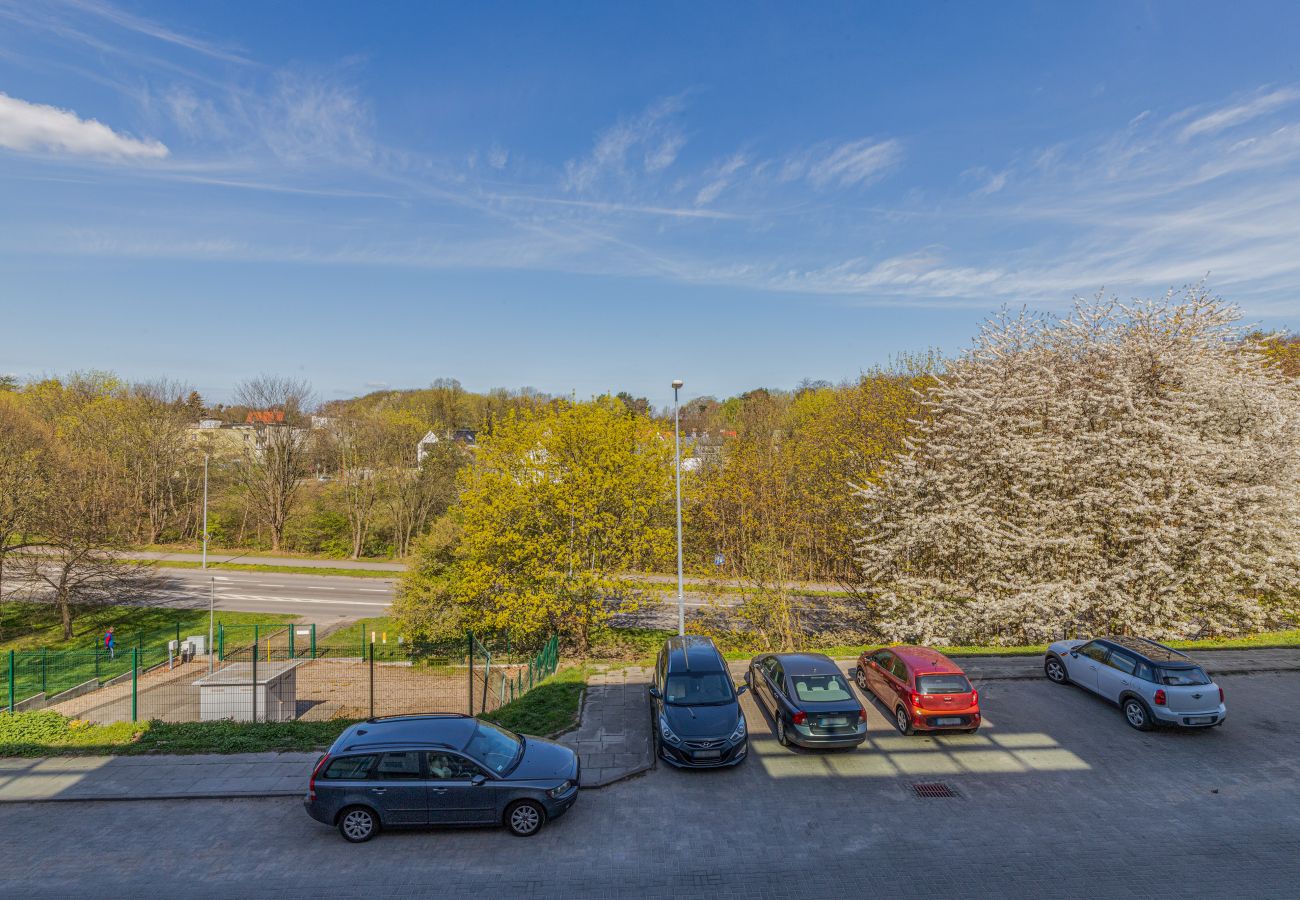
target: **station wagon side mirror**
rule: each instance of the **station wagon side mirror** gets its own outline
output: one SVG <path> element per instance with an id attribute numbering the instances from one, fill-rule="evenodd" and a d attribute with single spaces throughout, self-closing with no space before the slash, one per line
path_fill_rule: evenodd
<path id="1" fill-rule="evenodd" d="M 470 780 L 470 784 L 475 787 L 483 785 L 487 780 L 486 776 L 480 773 L 472 776 Z"/>
<path id="2" fill-rule="evenodd" d="M 736 688 L 736 693 L 738 696 L 748 691 L 748 685 L 741 685 Z"/>
<path id="3" fill-rule="evenodd" d="M 662 695 L 658 688 L 651 686 L 649 689 L 649 697 L 656 699 L 661 699 Z"/>

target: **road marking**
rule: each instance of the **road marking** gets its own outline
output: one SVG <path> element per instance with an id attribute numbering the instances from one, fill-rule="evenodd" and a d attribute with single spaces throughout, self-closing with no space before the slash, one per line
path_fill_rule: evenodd
<path id="1" fill-rule="evenodd" d="M 255 602 L 288 603 L 320 604 L 333 605 L 349 605 L 387 607 L 387 603 L 369 601 L 324 599 L 272 597 L 256 595 L 222 594 L 223 602 L 228 600 Z"/>
<path id="2" fill-rule="evenodd" d="M 356 590 L 363 592 L 370 592 L 389 593 L 391 589 L 375 589 L 357 588 Z"/>

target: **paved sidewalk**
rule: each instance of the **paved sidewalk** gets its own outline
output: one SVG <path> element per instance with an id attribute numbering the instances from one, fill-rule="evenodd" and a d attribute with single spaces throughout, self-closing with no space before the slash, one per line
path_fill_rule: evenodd
<path id="1" fill-rule="evenodd" d="M 101 756 L 79 756 L 44 758 L 0 758 L 0 802 L 257 797 L 298 795 L 305 792 L 311 769 L 320 755 L 315 753 L 256 753 L 240 754 Z"/>
<path id="2" fill-rule="evenodd" d="M 581 786 L 585 788 L 602 787 L 647 770 L 653 766 L 650 713 L 648 690 L 652 674 L 651 669 L 634 666 L 594 675 L 589 679 L 579 727 L 558 739 L 579 752 L 582 767 Z"/>

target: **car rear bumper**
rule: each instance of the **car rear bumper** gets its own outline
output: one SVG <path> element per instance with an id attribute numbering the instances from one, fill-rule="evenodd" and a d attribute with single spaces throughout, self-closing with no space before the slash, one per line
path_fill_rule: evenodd
<path id="1" fill-rule="evenodd" d="M 735 745 L 723 749 L 718 758 L 696 758 L 689 749 L 682 747 L 675 747 L 665 742 L 661 742 L 660 758 L 672 766 L 679 768 L 721 768 L 739 764 L 747 757 L 748 743 L 747 738 Z"/>
<path id="2" fill-rule="evenodd" d="M 951 712 L 945 711 L 940 714 L 919 714 L 913 713 L 913 728 L 917 731 L 938 731 L 961 730 L 976 728 L 981 724 L 982 718 L 979 711 L 964 710 Z M 940 720 L 949 720 L 954 719 L 959 721 L 940 724 Z"/>
<path id="3" fill-rule="evenodd" d="M 1215 710 L 1210 710 L 1196 713 L 1178 712 L 1157 706 L 1150 706 L 1154 719 L 1164 725 L 1185 728 L 1200 728 L 1211 727 L 1222 724 L 1226 719 L 1226 706 L 1222 704 Z"/>
<path id="4" fill-rule="evenodd" d="M 787 739 L 799 746 L 812 749 L 826 749 L 855 747 L 864 742 L 867 736 L 867 728 L 866 723 L 859 723 L 855 731 L 850 733 L 828 734 L 815 734 L 806 726 L 794 726 L 786 730 Z"/>

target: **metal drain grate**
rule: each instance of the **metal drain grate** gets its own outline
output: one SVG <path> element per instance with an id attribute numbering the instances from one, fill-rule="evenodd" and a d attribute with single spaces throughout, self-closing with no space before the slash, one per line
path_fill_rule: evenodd
<path id="1" fill-rule="evenodd" d="M 944 783 L 914 783 L 911 785 L 917 797 L 926 798 L 956 798 L 959 796 L 954 790 Z"/>

